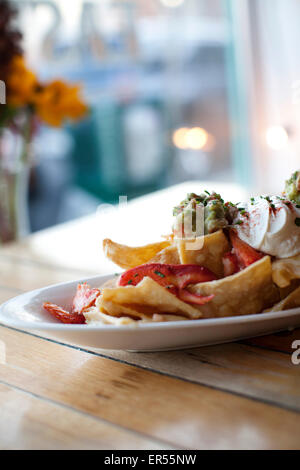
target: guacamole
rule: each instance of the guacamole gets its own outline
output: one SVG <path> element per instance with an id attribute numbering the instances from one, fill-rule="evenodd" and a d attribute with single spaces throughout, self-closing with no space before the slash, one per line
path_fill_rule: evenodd
<path id="1" fill-rule="evenodd" d="M 173 232 L 177 237 L 188 238 L 205 234 L 209 234 L 226 227 L 231 224 L 232 224 L 238 213 L 238 207 L 231 203 L 224 203 L 224 201 L 218 193 L 206 191 L 200 194 L 191 193 L 177 206 L 173 209 L 173 214 L 176 218 L 173 228 Z M 197 223 L 196 215 L 199 214 L 198 223 L 199 227 L 197 227 Z"/>
<path id="2" fill-rule="evenodd" d="M 300 171 L 296 171 L 292 174 L 291 178 L 286 181 L 285 185 L 285 189 L 284 193 L 288 200 L 289 200 L 297 204 L 300 204 Z"/>

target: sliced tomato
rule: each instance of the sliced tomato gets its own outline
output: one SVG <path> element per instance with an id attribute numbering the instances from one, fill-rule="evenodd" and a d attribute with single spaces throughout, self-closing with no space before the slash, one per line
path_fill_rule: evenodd
<path id="1" fill-rule="evenodd" d="M 236 256 L 240 267 L 243 269 L 262 258 L 264 255 L 260 252 L 250 246 L 239 238 L 235 230 L 230 230 L 230 238 L 233 248 L 234 253 Z"/>
<path id="2" fill-rule="evenodd" d="M 77 285 L 77 289 L 72 305 L 71 312 L 70 312 L 55 304 L 48 302 L 43 303 L 43 307 L 57 319 L 64 323 L 75 324 L 81 324 L 85 323 L 85 318 L 83 314 L 84 310 L 95 305 L 95 301 L 100 294 L 100 290 L 95 288 L 93 289 L 85 283 Z"/>
<path id="3" fill-rule="evenodd" d="M 228 252 L 224 254 L 222 259 L 223 263 L 224 273 L 224 277 L 235 274 L 236 273 L 240 270 L 238 260 L 236 255 L 232 252 Z"/>
<path id="4" fill-rule="evenodd" d="M 76 293 L 73 302 L 72 306 L 71 313 L 75 313 L 79 314 L 83 312 L 85 309 L 90 307 L 94 305 L 97 298 L 100 294 L 100 290 L 96 288 L 92 289 L 90 286 L 85 283 L 79 285 L 78 284 Z"/>
<path id="5" fill-rule="evenodd" d="M 186 289 L 180 289 L 178 293 L 178 297 L 185 302 L 190 303 L 201 305 L 203 305 L 207 303 L 213 299 L 214 295 L 213 294 L 209 296 L 203 296 L 195 294 L 191 292 Z"/>
<path id="6" fill-rule="evenodd" d="M 55 304 L 48 302 L 44 302 L 43 306 L 48 312 L 63 323 L 70 324 L 81 324 L 85 323 L 85 319 L 84 315 L 76 313 L 71 313 Z"/>
<path id="7" fill-rule="evenodd" d="M 130 285 L 135 286 L 139 284 L 142 280 L 146 276 L 150 277 L 161 285 L 165 287 L 173 285 L 172 284 L 169 279 L 170 271 L 167 264 L 151 263 L 153 264 L 146 264 L 135 267 L 128 270 L 123 273 L 120 277 L 118 283 L 121 286 L 125 286 Z"/>
<path id="8" fill-rule="evenodd" d="M 189 284 L 195 284 L 195 283 L 211 281 L 217 279 L 215 275 L 208 269 L 204 267 L 190 264 L 184 265 L 177 265 L 153 263 L 151 264 L 144 264 L 128 270 L 121 275 L 119 279 L 119 285 L 122 286 L 131 285 L 135 286 L 146 276 L 151 278 L 164 287 L 171 286 L 175 286 L 179 288 L 184 288 Z"/>
<path id="9" fill-rule="evenodd" d="M 209 269 L 202 266 L 195 265 L 189 264 L 184 265 L 175 265 L 172 267 L 175 277 L 175 283 L 180 289 L 184 289 L 186 287 L 190 284 L 195 284 L 203 282 L 207 282 L 212 281 L 217 279 L 216 275 L 211 271 Z"/>
<path id="10" fill-rule="evenodd" d="M 126 286 L 130 285 L 134 286 L 138 285 L 144 277 L 149 277 L 183 300 L 184 297 L 186 302 L 201 304 L 208 302 L 212 297 L 199 296 L 191 293 L 185 289 L 188 285 L 216 280 L 218 278 L 210 270 L 204 267 L 190 264 L 186 265 L 177 265 L 153 263 L 139 266 L 131 269 L 123 273 L 120 277 L 118 282 L 120 286 Z"/>

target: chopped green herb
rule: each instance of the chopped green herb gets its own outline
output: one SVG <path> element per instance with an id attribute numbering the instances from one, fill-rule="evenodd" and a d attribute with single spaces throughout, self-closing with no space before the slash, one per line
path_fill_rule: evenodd
<path id="1" fill-rule="evenodd" d="M 210 195 L 210 192 L 206 190 L 204 190 L 205 193 L 209 195 Z"/>
<path id="2" fill-rule="evenodd" d="M 132 284 L 133 282 L 134 281 L 130 280 L 129 279 L 128 284 Z"/>
<path id="3" fill-rule="evenodd" d="M 137 277 L 138 275 L 138 273 L 134 274 L 134 277 Z"/>
<path id="4" fill-rule="evenodd" d="M 163 278 L 165 277 L 165 275 L 159 271 L 155 270 L 154 273 Z"/>
<path id="5" fill-rule="evenodd" d="M 244 222 L 240 220 L 235 223 L 236 225 L 240 225 Z"/>

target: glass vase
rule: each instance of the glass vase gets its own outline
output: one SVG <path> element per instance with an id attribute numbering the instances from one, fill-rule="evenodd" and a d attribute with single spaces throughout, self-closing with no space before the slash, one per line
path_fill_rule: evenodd
<path id="1" fill-rule="evenodd" d="M 0 244 L 18 240 L 29 234 L 30 230 L 28 201 L 30 168 L 30 142 L 21 135 L 9 129 L 1 129 L 0 132 Z"/>

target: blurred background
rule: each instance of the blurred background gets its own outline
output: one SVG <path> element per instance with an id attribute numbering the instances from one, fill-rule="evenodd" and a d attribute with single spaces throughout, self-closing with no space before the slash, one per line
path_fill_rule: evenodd
<path id="1" fill-rule="evenodd" d="M 184 181 L 195 180 L 238 183 L 251 193 L 281 191 L 285 180 L 299 165 L 300 127 L 300 58 L 298 53 L 300 6 L 299 0 L 20 0 L 12 2 L 19 8 L 18 26 L 24 35 L 23 45 L 27 61 L 44 81 L 58 77 L 82 84 L 85 98 L 91 108 L 90 117 L 74 125 L 68 125 L 60 129 L 41 126 L 33 142 L 34 165 L 30 183 L 30 213 L 31 229 L 35 231 L 94 212 L 100 203 L 117 203 L 120 195 L 127 195 L 129 199 Z"/>

